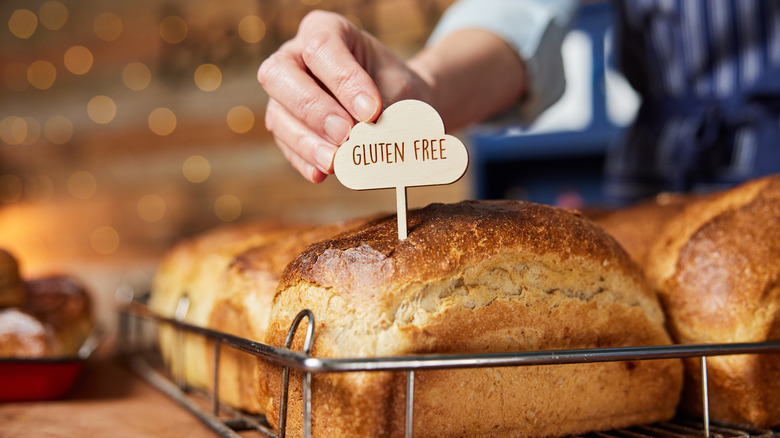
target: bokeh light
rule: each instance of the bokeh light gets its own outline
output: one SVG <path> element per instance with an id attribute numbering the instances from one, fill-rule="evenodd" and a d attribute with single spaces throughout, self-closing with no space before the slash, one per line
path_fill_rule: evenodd
<path id="1" fill-rule="evenodd" d="M 91 198 L 95 193 L 97 189 L 97 181 L 93 174 L 87 171 L 76 171 L 68 179 L 67 184 L 68 192 L 75 198 L 85 200 Z"/>
<path id="2" fill-rule="evenodd" d="M 23 191 L 23 185 L 21 180 L 18 176 L 11 174 L 0 175 L 0 202 L 7 203 L 15 203 L 21 199 Z"/>
<path id="3" fill-rule="evenodd" d="M 203 64 L 198 66 L 194 74 L 194 80 L 197 87 L 202 90 L 208 92 L 216 90 L 221 85 L 222 79 L 222 74 L 220 69 L 216 65 L 210 64 Z"/>
<path id="4" fill-rule="evenodd" d="M 219 219 L 224 222 L 232 222 L 240 217 L 242 209 L 242 203 L 236 196 L 229 194 L 219 196 L 214 205 L 214 212 Z"/>
<path id="5" fill-rule="evenodd" d="M 260 17 L 253 15 L 248 15 L 239 22 L 238 31 L 240 37 L 247 43 L 258 43 L 263 39 L 266 33 L 266 25 Z"/>
<path id="6" fill-rule="evenodd" d="M 232 131 L 236 133 L 245 133 L 249 131 L 253 128 L 255 120 L 254 113 L 248 107 L 242 106 L 237 106 L 230 109 L 227 115 L 227 124 Z"/>
<path id="7" fill-rule="evenodd" d="M 38 19 L 34 12 L 26 9 L 16 9 L 11 15 L 8 22 L 8 27 L 12 34 L 18 38 L 23 39 L 27 39 L 33 35 L 37 27 Z"/>
<path id="8" fill-rule="evenodd" d="M 10 145 L 21 145 L 27 136 L 27 125 L 24 119 L 18 116 L 6 116 L 0 123 L 0 138 L 6 143 Z"/>
<path id="9" fill-rule="evenodd" d="M 169 44 L 177 44 L 183 41 L 186 37 L 188 33 L 188 26 L 185 20 L 178 16 L 167 16 L 161 20 L 159 27 L 159 32 L 162 39 Z"/>
<path id="10" fill-rule="evenodd" d="M 28 66 L 19 62 L 12 62 L 5 66 L 3 73 L 3 79 L 6 86 L 13 91 L 23 91 L 27 89 L 29 85 L 29 82 L 27 78 L 27 74 Z"/>
<path id="11" fill-rule="evenodd" d="M 140 91 L 148 87 L 151 81 L 151 71 L 145 64 L 138 62 L 131 62 L 123 69 L 122 76 L 122 80 L 126 87 L 134 91 Z"/>
<path id="12" fill-rule="evenodd" d="M 93 54 L 88 48 L 79 45 L 70 47 L 65 53 L 64 58 L 64 65 L 72 74 L 82 75 L 88 73 L 93 64 Z"/>
<path id="13" fill-rule="evenodd" d="M 122 20 L 117 14 L 106 12 L 97 16 L 94 21 L 93 28 L 96 35 L 102 40 L 108 42 L 112 42 L 119 38 L 123 30 L 123 24 Z"/>
<path id="14" fill-rule="evenodd" d="M 87 105 L 87 112 L 90 119 L 94 122 L 100 124 L 106 124 L 112 121 L 116 115 L 117 108 L 114 100 L 107 96 L 103 95 L 99 95 L 92 98 Z"/>
<path id="15" fill-rule="evenodd" d="M 28 116 L 22 118 L 25 124 L 26 128 L 26 134 L 24 138 L 21 143 L 25 145 L 30 145 L 36 143 L 40 137 L 41 133 L 41 128 L 40 124 L 37 120 L 33 118 Z"/>
<path id="16" fill-rule="evenodd" d="M 104 255 L 112 254 L 118 249 L 120 241 L 120 237 L 117 231 L 113 227 L 107 226 L 102 226 L 93 231 L 90 236 L 90 242 L 93 249 L 98 253 Z"/>
<path id="17" fill-rule="evenodd" d="M 201 155 L 194 155 L 186 158 L 182 165 L 182 172 L 186 180 L 193 183 L 200 183 L 205 181 L 210 176 L 211 168 L 209 161 Z"/>
<path id="18" fill-rule="evenodd" d="M 71 120 L 64 116 L 53 116 L 47 120 L 44 126 L 44 135 L 49 141 L 55 144 L 65 144 L 72 138 L 74 127 Z"/>
<path id="19" fill-rule="evenodd" d="M 50 30 L 60 30 L 65 24 L 67 22 L 69 13 L 67 7 L 61 2 L 52 0 L 43 3 L 39 9 L 39 19 L 41 24 L 46 28 Z"/>
<path id="20" fill-rule="evenodd" d="M 27 70 L 27 78 L 30 84 L 34 87 L 41 90 L 49 89 L 53 84 L 56 78 L 56 69 L 52 63 L 44 60 L 39 60 L 31 63 Z"/>
<path id="21" fill-rule="evenodd" d="M 137 204 L 137 210 L 141 219 L 147 222 L 156 222 L 160 220 L 164 217 L 166 210 L 166 204 L 162 197 L 154 194 L 149 194 L 140 198 Z"/>
<path id="22" fill-rule="evenodd" d="M 164 107 L 153 109 L 148 118 L 148 125 L 151 131 L 157 135 L 164 136 L 171 134 L 175 130 L 177 123 L 177 119 L 175 113 L 171 110 Z"/>

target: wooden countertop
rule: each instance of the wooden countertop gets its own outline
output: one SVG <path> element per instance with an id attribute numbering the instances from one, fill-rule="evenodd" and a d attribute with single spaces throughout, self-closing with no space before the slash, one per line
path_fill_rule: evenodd
<path id="1" fill-rule="evenodd" d="M 116 358 L 88 360 L 75 388 L 64 399 L 53 401 L 13 403 L 0 403 L 0 438 L 52 437 L 83 438 L 120 436 L 125 438 L 144 437 L 161 437 L 213 438 L 219 436 L 185 409 L 139 377 Z M 261 437 L 258 432 L 241 433 L 242 437 Z"/>

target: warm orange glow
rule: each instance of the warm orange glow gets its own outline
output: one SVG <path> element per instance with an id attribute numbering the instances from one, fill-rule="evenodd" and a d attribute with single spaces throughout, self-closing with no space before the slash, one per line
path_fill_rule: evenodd
<path id="1" fill-rule="evenodd" d="M 151 71 L 145 64 L 138 62 L 132 62 L 123 69 L 122 75 L 123 83 L 130 89 L 134 91 L 140 91 L 146 88 L 151 83 Z"/>
<path id="2" fill-rule="evenodd" d="M 142 197 L 137 204 L 137 211 L 142 220 L 149 222 L 156 222 L 160 220 L 164 217 L 166 210 L 166 202 L 159 196 L 154 194 L 150 194 Z"/>
<path id="3" fill-rule="evenodd" d="M 148 125 L 151 131 L 158 135 L 163 136 L 169 135 L 175 130 L 177 123 L 177 119 L 175 113 L 168 108 L 160 107 L 151 112 L 148 118 Z"/>
<path id="4" fill-rule="evenodd" d="M 102 95 L 92 97 L 87 106 L 88 117 L 94 122 L 100 124 L 106 124 L 112 121 L 116 115 L 117 108 L 115 102 L 110 97 Z"/>
<path id="5" fill-rule="evenodd" d="M 56 78 L 56 68 L 49 62 L 44 60 L 40 60 L 32 63 L 27 70 L 27 78 L 30 84 L 34 87 L 43 90 L 50 88 L 53 84 Z"/>
<path id="6" fill-rule="evenodd" d="M 39 18 L 42 25 L 50 30 L 58 30 L 62 28 L 67 21 L 68 17 L 68 8 L 61 2 L 52 0 L 44 3 L 39 10 Z"/>
<path id="7" fill-rule="evenodd" d="M 258 43 L 263 39 L 266 33 L 266 25 L 260 17 L 251 15 L 245 17 L 239 22 L 238 33 L 243 40 L 248 43 Z"/>
<path id="8" fill-rule="evenodd" d="M 32 36 L 37 28 L 38 20 L 37 16 L 32 11 L 25 9 L 16 9 L 11 15 L 8 22 L 8 27 L 12 34 L 18 38 L 22 39 L 26 39 Z"/>
<path id="9" fill-rule="evenodd" d="M 216 90 L 221 85 L 222 79 L 222 74 L 220 69 L 216 66 L 212 64 L 202 64 L 195 70 L 194 79 L 196 86 L 202 90 L 208 92 Z"/>
<path id="10" fill-rule="evenodd" d="M 73 46 L 66 51 L 64 57 L 64 66 L 71 72 L 78 75 L 86 74 L 91 68 L 93 64 L 93 56 L 90 50 L 83 46 Z"/>
<path id="11" fill-rule="evenodd" d="M 315 6 L 321 3 L 321 0 L 301 0 L 301 3 L 307 6 Z"/>
<path id="12" fill-rule="evenodd" d="M 113 253 L 118 249 L 120 241 L 120 237 L 117 231 L 113 228 L 109 226 L 102 226 L 93 231 L 90 236 L 90 242 L 93 249 L 100 254 L 107 255 Z"/>
<path id="13" fill-rule="evenodd" d="M 200 183 L 204 181 L 209 177 L 211 169 L 209 161 L 202 156 L 198 155 L 189 156 L 183 163 L 182 168 L 182 172 L 186 180 L 193 183 Z"/>
<path id="14" fill-rule="evenodd" d="M 240 217 L 242 209 L 242 205 L 240 200 L 235 195 L 226 194 L 219 197 L 214 204 L 214 210 L 217 217 L 224 222 L 230 222 L 234 221 Z"/>
<path id="15" fill-rule="evenodd" d="M 238 133 L 245 133 L 251 130 L 254 125 L 255 119 L 254 113 L 248 107 L 242 106 L 237 106 L 230 109 L 227 115 L 227 124 L 232 131 Z"/>
<path id="16" fill-rule="evenodd" d="M 63 116 L 53 116 L 44 124 L 44 136 L 50 141 L 55 144 L 66 144 L 72 137 L 74 128 L 71 120 Z"/>
<path id="17" fill-rule="evenodd" d="M 77 171 L 71 175 L 68 179 L 67 185 L 69 193 L 74 197 L 78 199 L 89 199 L 94 195 L 97 189 L 97 180 L 89 171 Z"/>
<path id="18" fill-rule="evenodd" d="M 162 19 L 159 26 L 159 32 L 162 39 L 169 44 L 177 44 L 183 41 L 186 37 L 188 33 L 188 26 L 185 20 L 178 16 L 169 16 Z"/>
<path id="19" fill-rule="evenodd" d="M 119 38 L 123 30 L 123 24 L 122 20 L 118 15 L 109 12 L 105 12 L 96 17 L 93 24 L 93 28 L 96 35 L 102 40 L 109 42 L 114 41 Z"/>

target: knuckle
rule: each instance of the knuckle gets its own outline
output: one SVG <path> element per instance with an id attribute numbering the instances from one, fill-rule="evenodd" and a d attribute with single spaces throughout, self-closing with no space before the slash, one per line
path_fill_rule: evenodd
<path id="1" fill-rule="evenodd" d="M 319 100 L 316 94 L 311 90 L 304 90 L 301 95 L 298 101 L 296 107 L 296 114 L 298 114 L 307 119 L 310 115 L 316 114 L 316 110 L 319 105 Z"/>
<path id="2" fill-rule="evenodd" d="M 358 68 L 344 68 L 337 71 L 335 75 L 334 80 L 335 91 L 337 94 L 346 92 L 351 89 L 354 88 L 353 84 L 356 84 L 360 80 L 361 72 Z"/>
<path id="3" fill-rule="evenodd" d="M 278 68 L 280 62 L 278 52 L 271 55 L 262 62 L 258 70 L 257 78 L 259 83 L 264 86 L 275 76 L 275 73 Z"/>

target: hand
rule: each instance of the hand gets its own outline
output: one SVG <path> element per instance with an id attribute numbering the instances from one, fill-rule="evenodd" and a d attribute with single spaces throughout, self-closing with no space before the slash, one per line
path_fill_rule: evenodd
<path id="1" fill-rule="evenodd" d="M 323 181 L 333 170 L 333 158 L 338 147 L 346 140 L 355 121 L 376 121 L 383 107 L 401 99 L 414 98 L 428 101 L 431 96 L 431 86 L 379 41 L 342 16 L 330 12 L 313 11 L 302 20 L 297 35 L 262 63 L 258 72 L 258 80 L 269 96 L 265 119 L 266 126 L 289 162 L 306 178 L 315 183 Z"/>

